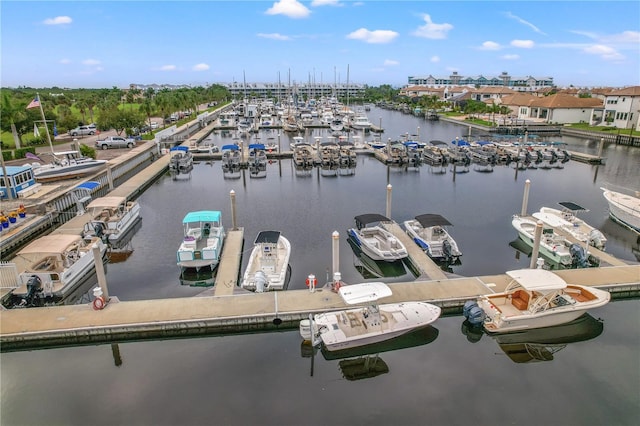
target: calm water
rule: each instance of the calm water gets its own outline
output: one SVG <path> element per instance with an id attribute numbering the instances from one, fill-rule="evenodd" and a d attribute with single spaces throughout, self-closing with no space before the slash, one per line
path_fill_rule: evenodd
<path id="1" fill-rule="evenodd" d="M 493 337 L 485 336 L 475 343 L 462 333 L 462 317 L 444 317 L 409 343 L 397 341 L 398 349 L 378 348 L 380 356 L 368 355 L 369 378 L 354 366 L 367 355 L 351 354 L 343 359 L 327 359 L 319 352 L 312 357 L 302 345 L 297 331 L 134 343 L 1 354 L 1 425 L 103 424 L 160 425 L 318 425 L 511 424 L 614 425 L 635 424 L 640 415 L 640 302 L 630 300 L 614 302 L 590 314 L 603 322 L 603 329 L 573 342 L 561 338 L 550 361 L 516 363 Z M 219 162 L 197 164 L 190 176 L 162 177 L 139 198 L 144 221 L 129 245 L 134 251 L 124 262 L 109 264 L 107 276 L 110 294 L 125 300 L 194 296 L 203 289 L 181 284 L 174 258 L 181 235 L 180 221 L 188 210 L 221 209 L 225 226 L 231 226 L 230 190 L 236 193 L 238 225 L 245 228 L 245 263 L 255 235 L 265 229 L 279 230 L 292 242 L 292 279 L 289 289 L 302 289 L 308 273 L 323 278 L 331 267 L 331 234 L 340 232 L 340 268 L 346 283 L 364 282 L 361 264 L 346 241 L 346 230 L 353 225 L 353 216 L 369 212 L 386 213 L 386 184 L 392 184 L 391 217 L 399 223 L 421 213 L 441 213 L 454 224 L 451 231 L 463 252 L 462 263 L 451 267 L 454 273 L 467 276 L 493 274 L 529 266 L 529 258 L 508 244 L 518 238 L 509 218 L 521 209 L 525 179 L 530 179 L 529 211 L 571 200 L 591 210 L 580 216 L 603 231 L 608 239 L 607 251 L 624 260 L 637 261 L 640 251 L 637 236 L 610 221 L 600 187 L 606 184 L 639 190 L 640 150 L 610 145 L 605 147 L 606 166 L 592 166 L 570 161 L 563 169 L 517 171 L 500 165 L 491 173 L 478 172 L 437 174 L 424 165 L 418 171 L 387 168 L 372 157 L 359 156 L 354 175 L 325 176 L 318 168 L 308 175 L 297 173 L 289 159 L 269 164 L 266 178 L 225 179 Z M 469 134 L 466 128 L 444 123 L 430 123 L 401 113 L 373 108 L 368 117 L 376 124 L 380 118 L 386 130 L 383 138 L 419 133 L 422 140 L 449 140 Z M 596 153 L 598 142 L 564 138 L 572 150 Z M 413 280 L 413 274 L 401 265 L 387 282 Z M 232 142 L 230 137 L 215 136 L 219 145 Z M 289 143 L 287 136 L 280 136 L 283 146 Z M 276 133 L 261 135 L 264 141 Z"/>

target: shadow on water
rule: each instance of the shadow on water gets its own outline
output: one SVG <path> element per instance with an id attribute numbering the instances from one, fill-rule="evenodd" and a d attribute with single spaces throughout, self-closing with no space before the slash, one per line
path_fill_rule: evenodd
<path id="1" fill-rule="evenodd" d="M 565 348 L 567 344 L 594 339 L 603 333 L 603 322 L 586 313 L 580 317 L 568 323 L 554 326 L 501 334 L 486 334 L 493 338 L 505 354 L 515 363 L 523 363 L 553 360 L 555 353 Z M 485 333 L 481 326 L 473 326 L 466 320 L 462 323 L 461 331 L 470 343 L 477 343 Z"/>

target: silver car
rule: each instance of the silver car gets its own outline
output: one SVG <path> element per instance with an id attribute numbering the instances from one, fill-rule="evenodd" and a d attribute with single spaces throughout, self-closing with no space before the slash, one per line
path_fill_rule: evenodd
<path id="1" fill-rule="evenodd" d="M 95 126 L 96 125 L 82 125 L 84 126 L 79 126 L 69 131 L 70 136 L 82 136 L 93 135 L 95 134 L 97 130 Z"/>

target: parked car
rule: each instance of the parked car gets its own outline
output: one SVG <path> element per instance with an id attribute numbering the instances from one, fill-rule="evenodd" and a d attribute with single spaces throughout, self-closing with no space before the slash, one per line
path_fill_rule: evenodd
<path id="1" fill-rule="evenodd" d="M 131 138 L 126 138 L 118 136 L 110 136 L 101 140 L 97 140 L 95 143 L 95 147 L 101 149 L 105 150 L 111 148 L 132 148 L 136 143 L 135 139 Z"/>
<path id="2" fill-rule="evenodd" d="M 152 121 L 150 124 L 150 128 L 153 129 L 157 129 L 158 127 L 158 123 L 156 121 Z"/>
<path id="3" fill-rule="evenodd" d="M 90 124 L 92 125 L 82 125 L 70 130 L 69 133 L 72 136 L 81 136 L 94 135 L 97 131 L 95 124 Z"/>

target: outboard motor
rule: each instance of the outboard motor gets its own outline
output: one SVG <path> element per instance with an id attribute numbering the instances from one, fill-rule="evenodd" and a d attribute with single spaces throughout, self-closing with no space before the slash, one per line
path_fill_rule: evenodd
<path id="1" fill-rule="evenodd" d="M 463 316 L 468 319 L 470 310 L 475 307 L 478 307 L 477 301 L 473 300 L 469 300 L 465 302 L 463 306 Z"/>
<path id="2" fill-rule="evenodd" d="M 482 308 L 476 305 L 476 306 L 471 308 L 468 313 L 468 320 L 471 325 L 478 326 L 483 324 L 486 318 L 486 314 Z"/>
<path id="3" fill-rule="evenodd" d="M 588 260 L 584 248 L 580 245 L 575 243 L 570 246 L 570 252 L 572 260 L 572 267 L 577 268 L 584 268 L 589 266 Z"/>
<path id="4" fill-rule="evenodd" d="M 443 251 L 443 254 L 446 260 L 447 261 L 451 261 L 452 257 L 452 251 L 450 242 L 448 240 L 444 240 L 443 243 L 442 247 Z"/>
<path id="5" fill-rule="evenodd" d="M 22 300 L 20 304 L 22 306 L 35 306 L 35 302 L 38 297 L 39 293 L 43 291 L 41 278 L 36 275 L 32 275 L 28 280 L 26 286 L 28 291 L 26 296 Z"/>
<path id="6" fill-rule="evenodd" d="M 254 277 L 255 283 L 256 283 L 256 287 L 255 292 L 257 293 L 261 293 L 265 291 L 268 285 L 267 278 L 263 271 L 257 271 Z"/>
<path id="7" fill-rule="evenodd" d="M 94 231 L 94 235 L 99 238 L 103 240 L 105 235 L 104 232 L 104 227 L 102 223 L 94 223 L 93 225 Z"/>

